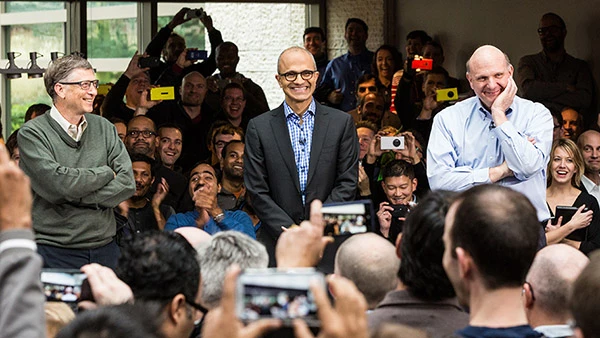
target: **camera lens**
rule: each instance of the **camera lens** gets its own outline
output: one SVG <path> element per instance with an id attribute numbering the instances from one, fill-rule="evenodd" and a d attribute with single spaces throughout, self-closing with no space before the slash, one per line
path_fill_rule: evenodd
<path id="1" fill-rule="evenodd" d="M 392 141 L 394 147 L 399 147 L 401 145 L 401 141 L 398 139 L 394 139 L 393 142 Z"/>
<path id="2" fill-rule="evenodd" d="M 447 93 L 447 95 L 450 99 L 451 98 L 454 96 L 454 92 L 450 91 Z"/>

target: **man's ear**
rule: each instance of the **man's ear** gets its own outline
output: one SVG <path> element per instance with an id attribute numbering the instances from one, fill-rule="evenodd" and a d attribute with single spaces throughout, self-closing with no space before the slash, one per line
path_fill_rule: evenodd
<path id="1" fill-rule="evenodd" d="M 219 182 L 217 185 L 217 193 L 220 193 L 221 191 L 222 186 L 221 185 Z"/>
<path id="2" fill-rule="evenodd" d="M 54 90 L 57 96 L 61 98 L 62 99 L 64 99 L 66 95 L 64 89 L 65 87 L 58 83 L 57 82 L 54 86 Z"/>
<path id="3" fill-rule="evenodd" d="M 523 292 L 522 290 L 523 296 L 523 302 L 526 309 L 530 309 L 533 307 L 534 301 L 532 296 L 531 287 L 529 283 L 524 283 L 523 286 Z"/>
<path id="4" fill-rule="evenodd" d="M 168 309 L 167 318 L 175 324 L 179 323 L 187 317 L 187 312 L 185 300 L 185 296 L 182 294 L 178 294 L 173 298 L 168 305 Z"/>
<path id="5" fill-rule="evenodd" d="M 474 266 L 473 264 L 473 260 L 469 253 L 462 248 L 458 246 L 455 250 L 457 258 L 459 270 L 459 274 L 461 279 L 471 278 L 472 276 Z"/>
<path id="6" fill-rule="evenodd" d="M 402 233 L 400 233 L 397 237 L 395 245 L 396 249 L 396 254 L 399 259 L 402 259 L 401 254 L 401 249 Z"/>

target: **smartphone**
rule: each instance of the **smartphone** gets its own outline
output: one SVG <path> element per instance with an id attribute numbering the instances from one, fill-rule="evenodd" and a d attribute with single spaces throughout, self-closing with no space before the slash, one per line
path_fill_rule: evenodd
<path id="1" fill-rule="evenodd" d="M 97 94 L 100 95 L 107 95 L 110 90 L 112 89 L 112 85 L 108 84 L 102 84 L 98 86 L 97 90 Z"/>
<path id="2" fill-rule="evenodd" d="M 82 284 L 87 280 L 87 276 L 79 270 L 71 269 L 42 269 L 41 274 L 41 280 L 46 298 L 47 301 L 57 301 L 66 303 L 77 313 L 77 304 L 82 298 Z"/>
<path id="3" fill-rule="evenodd" d="M 411 67 L 412 69 L 423 70 L 431 70 L 433 66 L 433 60 L 431 59 L 426 59 L 422 57 L 416 57 L 414 58 L 416 59 L 412 60 Z"/>
<path id="4" fill-rule="evenodd" d="M 561 226 L 569 222 L 575 214 L 579 208 L 570 206 L 559 206 L 561 205 L 557 206 L 556 205 L 555 216 L 552 223 L 557 224 L 559 218 L 562 217 Z M 584 228 L 578 229 L 570 233 L 566 238 L 571 240 L 578 241 L 583 241 L 587 240 L 588 230 L 589 226 Z M 585 212 L 590 209 L 586 208 L 582 211 Z"/>
<path id="5" fill-rule="evenodd" d="M 173 86 L 169 87 L 161 87 L 151 88 L 150 91 L 150 100 L 154 101 L 165 100 L 174 100 L 175 98 L 175 91 Z"/>
<path id="6" fill-rule="evenodd" d="M 329 236 L 335 236 L 350 235 L 372 231 L 373 225 L 373 208 L 370 200 L 360 200 L 356 201 L 344 202 L 327 204 L 323 205 L 321 210 L 323 215 L 323 219 L 325 223 L 324 235 Z"/>
<path id="7" fill-rule="evenodd" d="M 320 323 L 317 314 L 317 306 L 309 286 L 314 280 L 326 293 L 326 285 L 324 275 L 314 269 L 247 269 L 238 277 L 236 293 L 236 309 L 238 317 L 245 323 L 264 318 L 277 318 L 283 321 L 284 326 L 292 326 L 292 319 L 301 318 L 311 327 L 319 327 Z"/>
<path id="8" fill-rule="evenodd" d="M 447 101 L 453 101 L 458 100 L 458 93 L 457 88 L 450 88 L 446 89 L 442 89 L 436 90 L 436 101 L 440 102 Z"/>
<path id="9" fill-rule="evenodd" d="M 406 218 L 410 210 L 410 205 L 399 204 L 397 205 L 389 205 L 394 209 L 391 213 L 392 217 L 389 234 L 388 237 L 391 241 L 395 243 L 396 238 L 403 230 L 404 221 L 399 218 Z"/>
<path id="10" fill-rule="evenodd" d="M 381 138 L 381 142 L 380 144 L 381 150 L 400 150 L 404 149 L 405 144 L 404 141 L 404 136 L 382 136 Z"/>
<path id="11" fill-rule="evenodd" d="M 189 60 L 205 60 L 208 58 L 208 54 L 206 50 L 188 50 L 186 54 L 186 59 Z"/>
<path id="12" fill-rule="evenodd" d="M 139 68 L 154 68 L 159 66 L 160 65 L 160 61 L 159 57 L 156 57 L 150 56 L 148 57 L 143 57 L 139 58 L 138 63 Z"/>

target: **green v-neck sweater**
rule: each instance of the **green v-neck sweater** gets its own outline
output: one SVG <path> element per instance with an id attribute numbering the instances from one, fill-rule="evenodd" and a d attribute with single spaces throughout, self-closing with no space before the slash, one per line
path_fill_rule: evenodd
<path id="1" fill-rule="evenodd" d="M 18 145 L 20 152 L 20 166 L 30 178 L 33 192 L 33 227 L 35 231 L 37 243 L 72 249 L 88 249 L 95 248 L 108 244 L 116 233 L 116 227 L 113 208 L 134 194 L 135 186 L 130 158 L 113 125 L 103 117 L 86 113 L 87 126 L 79 142 L 74 141 L 51 116 L 49 112 L 24 124 L 18 135 Z"/>

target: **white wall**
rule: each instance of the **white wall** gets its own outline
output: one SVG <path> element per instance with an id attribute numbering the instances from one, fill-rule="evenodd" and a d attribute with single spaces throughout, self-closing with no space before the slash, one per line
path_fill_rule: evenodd
<path id="1" fill-rule="evenodd" d="M 493 44 L 508 54 L 515 68 L 521 56 L 539 52 L 541 48 L 536 30 L 541 16 L 547 12 L 555 12 L 565 20 L 567 27 L 566 49 L 568 53 L 589 62 L 597 82 L 600 78 L 600 0 L 571 0 L 567 1 L 553 0 L 536 1 L 510 0 L 483 0 L 479 1 L 457 0 L 446 1 L 442 0 L 415 1 L 409 0 L 397 0 L 397 27 L 404 56 L 404 43 L 406 34 L 412 30 L 422 29 L 441 42 L 445 50 L 446 60 L 444 65 L 453 76 L 464 78 L 466 61 L 477 46 L 484 44 Z"/>

